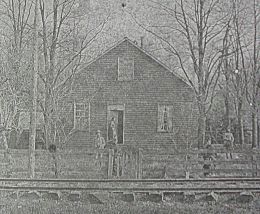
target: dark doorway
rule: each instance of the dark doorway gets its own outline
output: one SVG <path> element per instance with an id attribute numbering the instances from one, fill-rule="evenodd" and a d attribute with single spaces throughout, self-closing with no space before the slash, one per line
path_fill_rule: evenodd
<path id="1" fill-rule="evenodd" d="M 115 142 L 118 144 L 124 144 L 124 106 L 120 105 L 110 105 L 112 106 L 108 106 L 108 130 L 107 128 L 108 132 L 108 142 L 111 142 L 113 138 L 113 135 L 115 134 L 116 136 L 117 141 Z M 116 133 L 114 133 L 113 132 L 113 128 L 111 127 L 114 127 Z"/>
<path id="2" fill-rule="evenodd" d="M 118 113 L 118 124 L 117 128 L 118 136 L 118 144 L 123 144 L 123 130 L 124 126 L 123 128 L 124 112 L 122 111 L 117 111 Z"/>

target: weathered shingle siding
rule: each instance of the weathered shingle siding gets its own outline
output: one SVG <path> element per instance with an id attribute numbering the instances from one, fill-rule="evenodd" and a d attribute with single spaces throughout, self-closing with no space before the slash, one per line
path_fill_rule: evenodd
<path id="1" fill-rule="evenodd" d="M 190 87 L 183 81 L 174 75 L 130 43 L 125 41 L 113 49 L 91 64 L 79 74 L 75 79 L 71 99 L 78 101 L 88 102 L 88 98 L 92 96 L 91 103 L 91 122 L 90 133 L 89 139 L 80 139 L 76 136 L 73 144 L 86 145 L 91 144 L 93 138 L 96 130 L 100 129 L 106 138 L 107 112 L 107 106 L 111 104 L 125 104 L 125 121 L 124 134 L 125 144 L 138 145 L 142 147 L 151 146 L 165 146 L 170 145 L 174 142 L 181 143 L 182 134 L 180 129 L 187 130 L 187 118 L 180 117 L 180 113 L 184 106 L 189 106 L 194 100 L 194 95 Z M 170 104 L 174 106 L 174 110 L 173 117 L 175 118 L 173 123 L 174 133 L 157 133 L 157 123 L 158 103 L 166 104 Z M 117 81 L 118 58 L 127 52 L 134 60 L 134 81 Z M 188 123 L 195 123 L 195 116 Z M 189 115 L 189 111 L 185 115 Z"/>

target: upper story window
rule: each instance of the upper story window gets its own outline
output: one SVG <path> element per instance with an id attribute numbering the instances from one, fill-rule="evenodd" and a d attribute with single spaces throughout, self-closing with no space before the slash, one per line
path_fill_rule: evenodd
<path id="1" fill-rule="evenodd" d="M 83 103 L 74 103 L 74 129 L 82 130 L 83 129 L 86 127 L 87 119 L 87 105 Z"/>
<path id="2" fill-rule="evenodd" d="M 160 132 L 171 132 L 173 131 L 172 122 L 172 112 L 173 106 L 169 105 L 158 105 L 158 123 L 157 131 Z"/>
<path id="3" fill-rule="evenodd" d="M 134 79 L 134 59 L 128 56 L 121 56 L 119 57 L 118 58 L 118 81 L 129 81 Z"/>

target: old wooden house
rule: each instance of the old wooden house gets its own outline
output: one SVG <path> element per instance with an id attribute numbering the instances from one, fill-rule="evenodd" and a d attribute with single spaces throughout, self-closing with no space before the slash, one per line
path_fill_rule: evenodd
<path id="1" fill-rule="evenodd" d="M 69 117 L 69 122 L 72 132 L 70 139 L 67 144 L 68 147 L 81 148 L 86 148 L 94 146 L 93 141 L 97 130 L 100 130 L 102 135 L 106 141 L 110 141 L 109 131 L 112 120 L 116 131 L 117 139 L 117 143 L 123 145 L 135 146 L 143 148 L 167 148 L 175 146 L 186 146 L 186 144 L 192 142 L 196 136 L 196 111 L 195 96 L 193 90 L 180 76 L 176 74 L 134 42 L 127 38 L 124 39 L 105 52 L 100 56 L 91 62 L 80 72 L 75 77 L 70 96 L 66 101 L 68 106 L 70 106 L 66 112 Z"/>

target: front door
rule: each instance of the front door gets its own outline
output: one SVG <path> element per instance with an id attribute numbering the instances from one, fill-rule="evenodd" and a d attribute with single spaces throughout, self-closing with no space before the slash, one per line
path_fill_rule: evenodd
<path id="1" fill-rule="evenodd" d="M 120 110 L 117 111 L 118 117 L 117 116 L 118 120 L 117 130 L 118 136 L 118 144 L 123 144 L 123 139 L 124 141 L 123 136 L 123 131 L 124 127 L 123 124 L 123 120 L 124 112 Z"/>
<path id="2" fill-rule="evenodd" d="M 107 128 L 108 132 L 107 137 L 109 142 L 112 142 L 116 137 L 117 144 L 123 144 L 124 142 L 124 106 L 122 105 L 112 105 L 108 106 L 108 119 Z"/>

